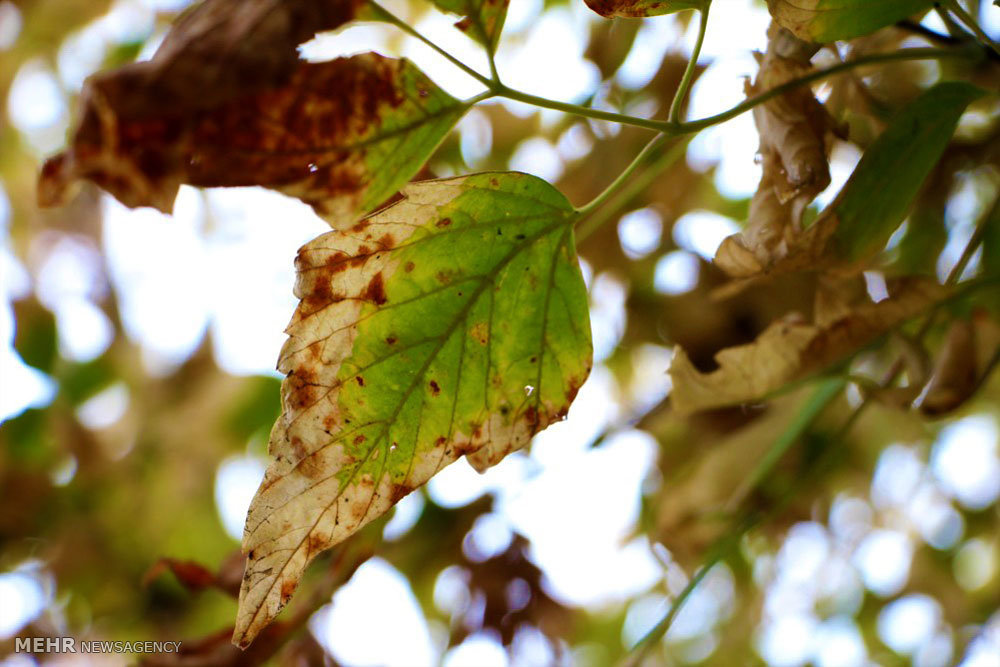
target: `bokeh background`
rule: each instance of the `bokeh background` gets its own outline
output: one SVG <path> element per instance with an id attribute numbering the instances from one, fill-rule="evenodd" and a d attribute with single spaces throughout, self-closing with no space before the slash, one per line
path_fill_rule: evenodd
<path id="1" fill-rule="evenodd" d="M 168 572 L 149 571 L 161 557 L 191 560 L 239 581 L 238 542 L 247 505 L 266 467 L 266 437 L 279 409 L 275 362 L 291 312 L 294 251 L 326 228 L 305 204 L 262 189 L 181 190 L 173 216 L 127 208 L 88 186 L 64 209 L 38 210 L 33 187 L 41 160 L 64 145 L 80 84 L 94 70 L 149 57 L 185 0 L 0 0 L 0 506 L 0 656 L 12 653 L 14 636 L 73 636 L 79 639 L 203 639 L 231 628 L 236 602 L 223 586 L 192 593 Z M 682 422 L 669 412 L 667 367 L 676 343 L 704 368 L 719 348 L 748 341 L 776 316 L 809 305 L 809 286 L 778 285 L 717 303 L 707 296 L 723 279 L 709 262 L 721 240 L 739 229 L 760 176 L 754 123 L 748 114 L 698 134 L 685 155 L 580 247 L 591 300 L 596 364 L 567 418 L 482 476 L 461 460 L 401 502 L 384 525 L 376 551 L 308 621 L 308 630 L 273 659 L 282 664 L 407 665 L 604 665 L 617 660 L 664 614 L 715 538 L 725 532 L 726 501 L 783 426 L 803 395 L 791 394 L 769 408 L 723 410 Z M 831 438 L 860 395 L 851 389 L 750 503 L 766 507 L 818 456 L 827 461 L 815 484 L 714 568 L 684 607 L 650 664 L 899 665 L 984 667 L 1000 665 L 999 384 L 995 377 L 960 413 L 933 422 L 878 404 L 839 442 Z M 640 21 L 603 20 L 576 0 L 512 0 L 497 60 L 503 80 L 527 92 L 637 115 L 664 117 L 695 39 L 691 12 Z M 436 176 L 499 168 L 531 172 L 556 184 L 576 205 L 586 202 L 611 181 L 649 139 L 645 131 L 492 100 L 469 112 L 427 165 Z M 874 295 L 892 272 L 948 273 L 982 213 L 1000 192 L 1000 169 L 971 150 L 950 149 L 867 285 Z M 743 78 L 754 74 L 769 20 L 764 2 L 716 0 L 687 117 L 711 115 L 743 100 Z M 320 60 L 367 50 L 408 57 L 453 96 L 472 97 L 482 87 L 431 50 L 387 25 L 359 25 L 303 45 L 304 57 Z M 887 118 L 941 75 L 936 63 L 905 63 L 853 75 L 876 120 Z M 386 4 L 463 61 L 488 72 L 482 53 L 428 2 Z M 814 207 L 830 201 L 862 154 L 858 144 L 841 140 L 832 151 L 833 182 Z M 998 140 L 997 115 L 968 112 L 958 131 L 966 147 Z M 872 51 L 927 44 L 911 33 L 890 28 L 869 39 Z M 44 664 L 126 664 L 126 656 L 49 656 Z M 986 32 L 1000 38 L 1000 9 L 984 1 L 978 14 Z M 880 369 L 888 357 L 869 352 L 855 362 L 860 371 Z M 851 108 L 825 83 L 817 95 L 849 114 Z M 35 665 L 31 656 L 7 655 L 3 667 Z M 932 12 L 923 25 L 940 32 L 948 30 Z"/>

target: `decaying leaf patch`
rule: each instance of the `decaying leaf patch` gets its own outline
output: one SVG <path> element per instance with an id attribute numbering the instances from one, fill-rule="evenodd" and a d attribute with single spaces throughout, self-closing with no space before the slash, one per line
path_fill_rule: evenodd
<path id="1" fill-rule="evenodd" d="M 807 206 L 830 182 L 827 157 L 832 137 L 832 120 L 807 86 L 802 85 L 752 109 L 760 138 L 759 152 L 762 164 L 762 178 L 750 205 L 747 227 L 742 231 L 725 239 L 716 253 L 715 264 L 732 277 L 738 278 L 759 274 L 784 258 L 798 245 L 802 230 L 802 216 Z M 807 74 L 813 69 L 810 61 L 815 49 L 773 22 L 768 31 L 768 50 L 760 59 L 760 69 L 753 84 L 747 84 L 747 96 L 752 97 Z"/>
<path id="2" fill-rule="evenodd" d="M 606 18 L 639 18 L 655 16 L 693 9 L 701 9 L 705 4 L 704 0 L 585 0 L 588 7 L 598 14 Z"/>
<path id="3" fill-rule="evenodd" d="M 262 185 L 293 195 L 312 205 L 333 226 L 348 226 L 364 213 L 373 209 L 411 178 L 465 110 L 466 106 L 443 92 L 408 61 L 369 53 L 322 63 L 299 62 L 285 85 L 234 96 L 218 105 L 170 105 L 149 109 L 131 109 L 133 98 L 152 99 L 149 90 L 122 86 L 123 69 L 90 77 L 83 92 L 83 115 L 68 152 L 52 157 L 43 168 L 39 194 L 44 204 L 58 203 L 68 184 L 79 178 L 92 180 L 129 206 L 150 205 L 169 213 L 180 185 L 213 186 Z"/>
<path id="4" fill-rule="evenodd" d="M 492 52 L 496 49 L 506 16 L 509 0 L 434 0 L 435 5 L 444 11 L 464 17 L 454 26 L 464 32 L 471 38 L 484 45 Z"/>
<path id="5" fill-rule="evenodd" d="M 782 209 L 779 192 L 762 191 L 765 186 L 781 177 L 769 165 L 765 153 L 765 174 L 751 207 L 751 220 L 748 230 L 725 239 L 714 260 L 733 277 L 745 279 L 730 286 L 724 293 L 738 290 L 748 281 L 765 275 L 774 276 L 796 272 L 829 270 L 846 274 L 860 272 L 870 258 L 882 250 L 890 237 L 903 221 L 921 185 L 946 148 L 967 105 L 984 94 L 983 90 L 967 83 L 950 81 L 935 85 L 899 112 L 887 128 L 866 151 L 849 179 L 835 199 L 808 228 L 798 233 L 793 226 L 782 226 L 772 222 L 787 220 L 788 210 Z"/>
<path id="6" fill-rule="evenodd" d="M 537 177 L 514 173 L 492 173 L 408 185 L 402 200 L 346 230 L 329 232 L 304 246 L 298 254 L 296 292 L 301 301 L 291 321 L 278 368 L 287 375 L 282 387 L 283 412 L 271 433 L 270 452 L 275 458 L 249 510 L 242 548 L 248 557 L 234 642 L 245 647 L 290 598 L 307 563 L 319 553 L 349 536 L 463 454 L 480 471 L 527 444 L 533 434 L 563 417 L 590 369 L 592 354 L 586 292 L 573 245 L 574 210 L 560 193 Z"/>
<path id="7" fill-rule="evenodd" d="M 841 317 L 828 319 L 823 325 L 807 322 L 800 316 L 790 316 L 773 323 L 752 343 L 722 350 L 715 357 L 720 368 L 704 374 L 695 367 L 681 348 L 676 348 L 669 372 L 673 383 L 671 402 L 674 409 L 682 414 L 710 408 L 758 400 L 790 383 L 821 371 L 845 359 L 906 320 L 922 312 L 945 296 L 946 290 L 935 282 L 919 278 L 906 278 L 889 283 L 889 298 L 876 303 L 870 302 L 857 306 Z"/>

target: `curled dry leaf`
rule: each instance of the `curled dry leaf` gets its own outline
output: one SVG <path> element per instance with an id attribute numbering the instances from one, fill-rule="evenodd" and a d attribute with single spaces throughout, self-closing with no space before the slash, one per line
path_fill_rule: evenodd
<path id="1" fill-rule="evenodd" d="M 410 179 L 467 107 L 442 91 L 409 62 L 369 53 L 322 63 L 299 63 L 285 85 L 234 96 L 218 105 L 172 105 L 133 113 L 129 102 L 136 97 L 151 99 L 149 90 L 121 85 L 123 69 L 90 77 L 83 92 L 83 114 L 69 151 L 48 160 L 41 175 L 40 194 L 43 203 L 57 203 L 69 183 L 78 178 L 90 179 L 130 206 L 150 205 L 169 213 L 180 184 L 215 186 L 264 185 L 294 196 L 312 205 L 331 225 L 349 226 L 363 213 L 373 209 Z"/>
<path id="2" fill-rule="evenodd" d="M 934 4 L 934 0 L 767 0 L 768 7 L 774 20 L 801 39 L 819 43 L 848 39 L 864 35 L 926 9 Z"/>
<path id="3" fill-rule="evenodd" d="M 855 353 L 906 320 L 922 312 L 942 298 L 947 290 L 936 283 L 925 279 L 903 278 L 889 284 L 889 297 L 877 303 L 870 302 L 856 307 L 849 313 L 822 326 L 804 321 L 801 317 L 792 316 L 773 323 L 752 343 L 722 350 L 715 357 L 720 368 L 705 374 L 696 369 L 681 348 L 676 349 L 669 372 L 673 383 L 671 398 L 673 408 L 682 414 L 710 408 L 758 400 L 790 383 L 821 371 Z"/>
<path id="4" fill-rule="evenodd" d="M 926 415 L 939 416 L 953 411 L 966 402 L 976 391 L 1000 348 L 1000 326 L 983 310 L 974 314 L 972 319 L 956 319 L 951 325 L 936 359 L 931 378 L 919 402 L 919 409 Z"/>
<path id="5" fill-rule="evenodd" d="M 433 0 L 435 5 L 443 11 L 463 16 L 461 20 L 456 23 L 455 27 L 464 32 L 470 37 L 488 48 L 490 52 L 495 51 L 503 26 L 508 8 L 509 0 Z"/>
<path id="6" fill-rule="evenodd" d="M 793 272 L 831 270 L 845 274 L 861 270 L 869 259 L 880 251 L 904 219 L 923 182 L 948 145 L 958 121 L 968 104 L 985 94 L 981 88 L 962 82 L 949 81 L 935 85 L 899 112 L 887 128 L 865 152 L 851 176 L 834 201 L 802 233 L 781 236 L 782 243 L 774 243 L 775 252 L 759 254 L 759 245 L 747 232 L 769 239 L 778 238 L 777 233 L 758 232 L 753 218 L 748 230 L 725 241 L 718 251 L 716 262 L 733 277 L 749 279 L 730 285 L 723 293 L 738 291 L 750 281 L 764 274 L 776 276 Z M 767 202 L 769 213 L 777 220 L 783 214 L 769 202 L 781 200 L 779 196 Z M 759 190 L 754 202 L 764 195 Z"/>
<path id="7" fill-rule="evenodd" d="M 411 184 L 404 189 L 404 199 L 344 231 L 333 231 L 310 242 L 298 253 L 296 293 L 301 300 L 289 326 L 278 369 L 288 375 L 282 386 L 283 411 L 271 434 L 270 451 L 275 458 L 250 507 L 242 546 L 248 557 L 234 642 L 246 647 L 290 598 L 307 563 L 322 551 L 346 538 L 463 454 L 480 471 L 527 444 L 532 435 L 563 416 L 589 372 L 592 356 L 586 291 L 574 249 L 572 227 L 577 215 L 564 196 L 542 180 L 525 174 L 495 173 Z"/>
<path id="8" fill-rule="evenodd" d="M 807 86 L 800 86 L 753 108 L 753 115 L 760 137 L 759 153 L 762 159 L 762 178 L 750 205 L 747 226 L 743 231 L 724 240 L 716 253 L 715 264 L 732 277 L 747 277 L 763 272 L 787 256 L 802 234 L 802 215 L 808 203 L 830 183 L 827 155 L 830 145 L 832 120 Z M 773 22 L 768 31 L 768 52 L 762 57 L 758 74 L 752 85 L 747 85 L 747 96 L 751 97 L 805 75 L 813 69 L 809 59 L 816 50 Z"/>
<path id="9" fill-rule="evenodd" d="M 585 0 L 588 7 L 595 12 L 606 18 L 638 18 L 662 15 L 690 9 L 702 9 L 706 3 L 705 0 Z"/>

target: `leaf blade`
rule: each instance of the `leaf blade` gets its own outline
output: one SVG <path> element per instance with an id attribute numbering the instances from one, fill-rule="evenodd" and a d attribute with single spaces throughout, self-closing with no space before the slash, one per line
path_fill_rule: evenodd
<path id="1" fill-rule="evenodd" d="M 434 4 L 443 11 L 464 17 L 454 25 L 470 37 L 487 48 L 491 54 L 495 51 L 502 31 L 506 16 L 509 0 L 433 0 Z"/>
<path id="2" fill-rule="evenodd" d="M 488 174 L 408 185 L 403 200 L 344 232 L 333 231 L 305 245 L 298 255 L 296 293 L 302 300 L 291 322 L 278 369 L 288 374 L 283 386 L 283 413 L 272 432 L 270 449 L 275 458 L 249 511 L 243 546 L 249 558 L 234 641 L 246 646 L 289 599 L 304 567 L 313 556 L 351 534 L 461 455 L 481 470 L 526 444 L 534 432 L 563 417 L 591 366 L 591 347 L 586 293 L 572 243 L 573 209 L 560 193 L 540 179 L 523 174 Z"/>
<path id="3" fill-rule="evenodd" d="M 368 53 L 321 63 L 300 62 L 282 86 L 251 91 L 205 108 L 192 105 L 131 113 L 128 101 L 149 91 L 143 85 L 123 97 L 119 91 L 123 69 L 91 77 L 84 91 L 84 116 L 68 151 L 49 160 L 39 180 L 43 203 L 56 203 L 71 181 L 81 178 L 93 180 L 129 206 L 149 205 L 169 212 L 181 183 L 204 187 L 262 185 L 305 200 L 333 226 L 347 226 L 383 202 L 411 178 L 468 107 L 447 94 L 408 61 Z"/>
<path id="4" fill-rule="evenodd" d="M 598 14 L 606 18 L 642 18 L 663 15 L 691 9 L 702 9 L 705 4 L 704 0 L 585 0 L 588 7 Z"/>
<path id="5" fill-rule="evenodd" d="M 819 43 L 848 39 L 864 35 L 896 22 L 931 6 L 934 0 L 799 0 L 768 0 L 768 8 L 776 21 L 802 39 Z"/>

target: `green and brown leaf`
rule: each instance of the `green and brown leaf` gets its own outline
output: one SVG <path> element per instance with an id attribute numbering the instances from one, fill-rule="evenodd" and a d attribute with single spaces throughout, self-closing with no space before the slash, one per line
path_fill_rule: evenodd
<path id="1" fill-rule="evenodd" d="M 133 110 L 132 99 L 151 99 L 149 90 L 125 87 L 121 78 L 132 70 L 128 69 L 93 76 L 83 92 L 83 115 L 69 150 L 48 160 L 43 170 L 39 190 L 42 203 L 58 203 L 70 182 L 82 178 L 92 180 L 129 206 L 151 206 L 170 212 L 180 184 L 211 186 L 263 185 L 304 200 L 334 227 L 348 226 L 391 196 L 418 171 L 430 154 L 468 107 L 445 93 L 409 62 L 369 53 L 322 63 L 299 62 L 287 83 L 281 86 L 237 95 L 217 105 L 172 105 Z"/>
<path id="2" fill-rule="evenodd" d="M 776 21 L 801 39 L 818 43 L 849 39 L 864 35 L 926 9 L 934 4 L 933 0 L 768 0 L 768 8 Z"/>
<path id="3" fill-rule="evenodd" d="M 657 16 L 692 9 L 702 9 L 705 5 L 707 0 L 585 0 L 588 7 L 595 12 L 606 18 L 639 18 Z"/>
<path id="4" fill-rule="evenodd" d="M 563 195 L 537 177 L 515 173 L 489 173 L 406 186 L 403 200 L 346 230 L 329 232 L 304 246 L 298 254 L 296 294 L 301 300 L 289 326 L 278 369 L 288 375 L 282 386 L 283 412 L 271 433 L 270 450 L 275 458 L 251 506 L 242 545 L 248 559 L 234 641 L 244 647 L 274 617 L 291 596 L 307 563 L 321 552 L 346 538 L 463 454 L 480 471 L 527 444 L 533 434 L 563 417 L 590 369 L 592 353 L 585 287 L 575 253 L 572 227 L 577 215 Z"/>
<path id="5" fill-rule="evenodd" d="M 434 0 L 434 4 L 443 11 L 464 17 L 454 25 L 476 41 L 485 46 L 492 53 L 496 48 L 505 21 L 509 0 Z"/>

